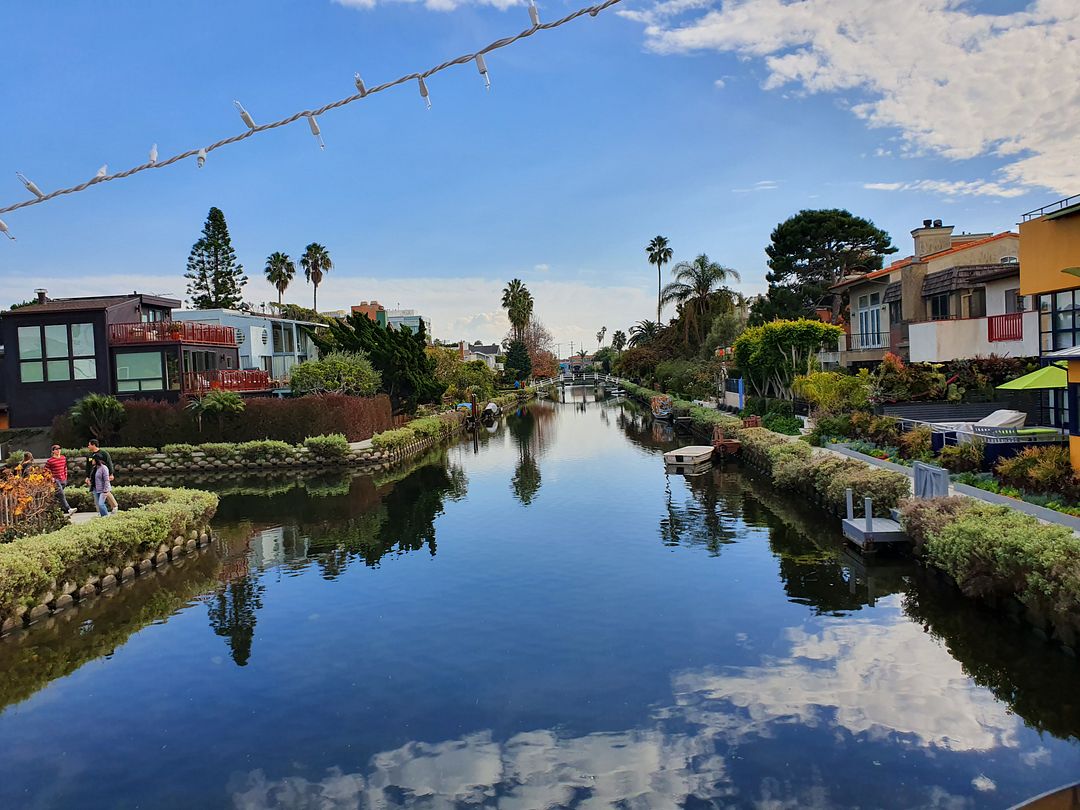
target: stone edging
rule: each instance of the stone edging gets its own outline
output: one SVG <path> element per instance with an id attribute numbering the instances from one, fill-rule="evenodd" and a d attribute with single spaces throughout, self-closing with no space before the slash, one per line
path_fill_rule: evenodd
<path id="1" fill-rule="evenodd" d="M 45 594 L 40 603 L 30 609 L 25 606 L 16 608 L 14 616 L 10 616 L 0 624 L 0 636 L 32 625 L 38 621 L 112 589 L 121 584 L 142 576 L 151 570 L 163 568 L 200 548 L 208 546 L 213 540 L 208 526 L 200 530 L 191 529 L 186 535 L 178 535 L 169 542 L 164 542 L 142 552 L 142 559 L 129 561 L 121 567 L 107 567 L 98 575 L 89 577 L 81 584 L 69 581 L 58 584 L 55 591 Z"/>

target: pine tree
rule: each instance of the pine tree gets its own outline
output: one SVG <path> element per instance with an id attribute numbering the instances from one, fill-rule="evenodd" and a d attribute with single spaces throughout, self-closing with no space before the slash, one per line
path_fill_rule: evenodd
<path id="1" fill-rule="evenodd" d="M 220 209 L 211 207 L 201 237 L 193 246 L 189 256 L 185 276 L 188 280 L 187 293 L 195 309 L 236 309 L 242 307 L 242 289 L 248 280 L 232 246 L 224 216 Z"/>

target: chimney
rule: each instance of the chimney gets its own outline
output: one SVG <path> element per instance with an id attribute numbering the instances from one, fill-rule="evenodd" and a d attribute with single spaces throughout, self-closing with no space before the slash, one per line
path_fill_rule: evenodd
<path id="1" fill-rule="evenodd" d="M 952 233 L 955 226 L 944 226 L 941 219 L 924 219 L 922 227 L 914 229 L 911 233 L 914 243 L 914 252 L 916 260 L 921 260 L 924 256 L 948 249 L 952 246 Z"/>
<path id="2" fill-rule="evenodd" d="M 465 354 L 465 343 L 463 340 L 459 342 L 459 347 L 460 359 L 464 360 Z"/>
<path id="3" fill-rule="evenodd" d="M 37 288 L 35 292 L 37 296 L 37 304 L 44 304 L 48 302 L 47 289 L 41 288 Z"/>

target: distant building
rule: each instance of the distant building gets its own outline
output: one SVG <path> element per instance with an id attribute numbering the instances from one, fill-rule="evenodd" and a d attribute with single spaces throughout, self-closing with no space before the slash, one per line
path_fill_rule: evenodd
<path id="1" fill-rule="evenodd" d="M 178 400 L 182 395 L 199 394 L 216 388 L 251 393 L 271 390 L 267 373 L 241 371 L 236 330 L 231 327 L 173 318 L 173 308 L 182 302 L 159 296 L 132 293 L 127 295 L 50 299 L 45 290 L 38 290 L 38 302 L 5 312 L 0 320 L 0 342 L 5 348 L 0 376 L 0 410 L 7 410 L 11 428 L 46 426 L 88 393 L 110 394 L 123 398 Z"/>
<path id="2" fill-rule="evenodd" d="M 503 354 L 501 347 L 497 344 L 486 345 L 477 341 L 472 344 L 460 343 L 460 350 L 461 356 L 464 361 L 480 360 L 484 362 L 493 370 L 501 370 L 502 364 L 498 362 L 497 358 Z"/>
<path id="3" fill-rule="evenodd" d="M 363 301 L 358 305 L 351 306 L 351 313 L 363 315 L 383 327 L 387 327 L 387 313 L 384 307 L 375 300 L 369 301 Z"/>
<path id="4" fill-rule="evenodd" d="M 311 332 L 325 328 L 323 324 L 282 318 L 265 314 L 247 313 L 222 309 L 205 310 L 182 310 L 174 313 L 173 319 L 180 321 L 194 321 L 225 326 L 235 330 L 238 348 L 240 369 L 259 369 L 270 375 L 278 386 L 287 385 L 292 367 L 298 363 L 317 358 L 318 353 L 311 338 Z"/>
<path id="5" fill-rule="evenodd" d="M 422 317 L 416 310 L 410 309 L 385 310 L 386 319 L 386 323 L 389 327 L 397 329 L 403 326 L 408 326 L 414 335 L 419 331 Z M 428 332 L 430 335 L 430 324 L 425 324 Z"/>

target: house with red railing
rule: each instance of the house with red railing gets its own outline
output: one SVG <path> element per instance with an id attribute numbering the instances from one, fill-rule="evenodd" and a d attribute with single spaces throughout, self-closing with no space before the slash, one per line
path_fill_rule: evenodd
<path id="1" fill-rule="evenodd" d="M 245 393 L 264 393 L 273 389 L 269 373 L 240 369 L 236 331 L 231 327 L 172 319 L 172 311 L 182 303 L 172 298 L 143 294 L 52 299 L 41 289 L 35 302 L 0 313 L 0 343 L 4 347 L 0 372 L 0 410 L 6 410 L 10 427 L 44 427 L 81 397 L 91 393 L 111 394 L 121 398 L 145 398 L 175 400 L 185 395 L 199 395 L 218 388 Z"/>
<path id="2" fill-rule="evenodd" d="M 832 288 L 833 292 L 847 295 L 849 316 L 846 333 L 832 359 L 846 367 L 876 366 L 888 351 L 912 362 L 937 362 L 991 355 L 1030 357 L 1039 355 L 1039 322 L 1029 297 L 1020 295 L 1019 235 L 1015 232 L 954 234 L 954 226 L 942 225 L 941 220 L 925 220 L 922 227 L 912 230 L 915 252 L 879 270 L 846 278 Z"/>

